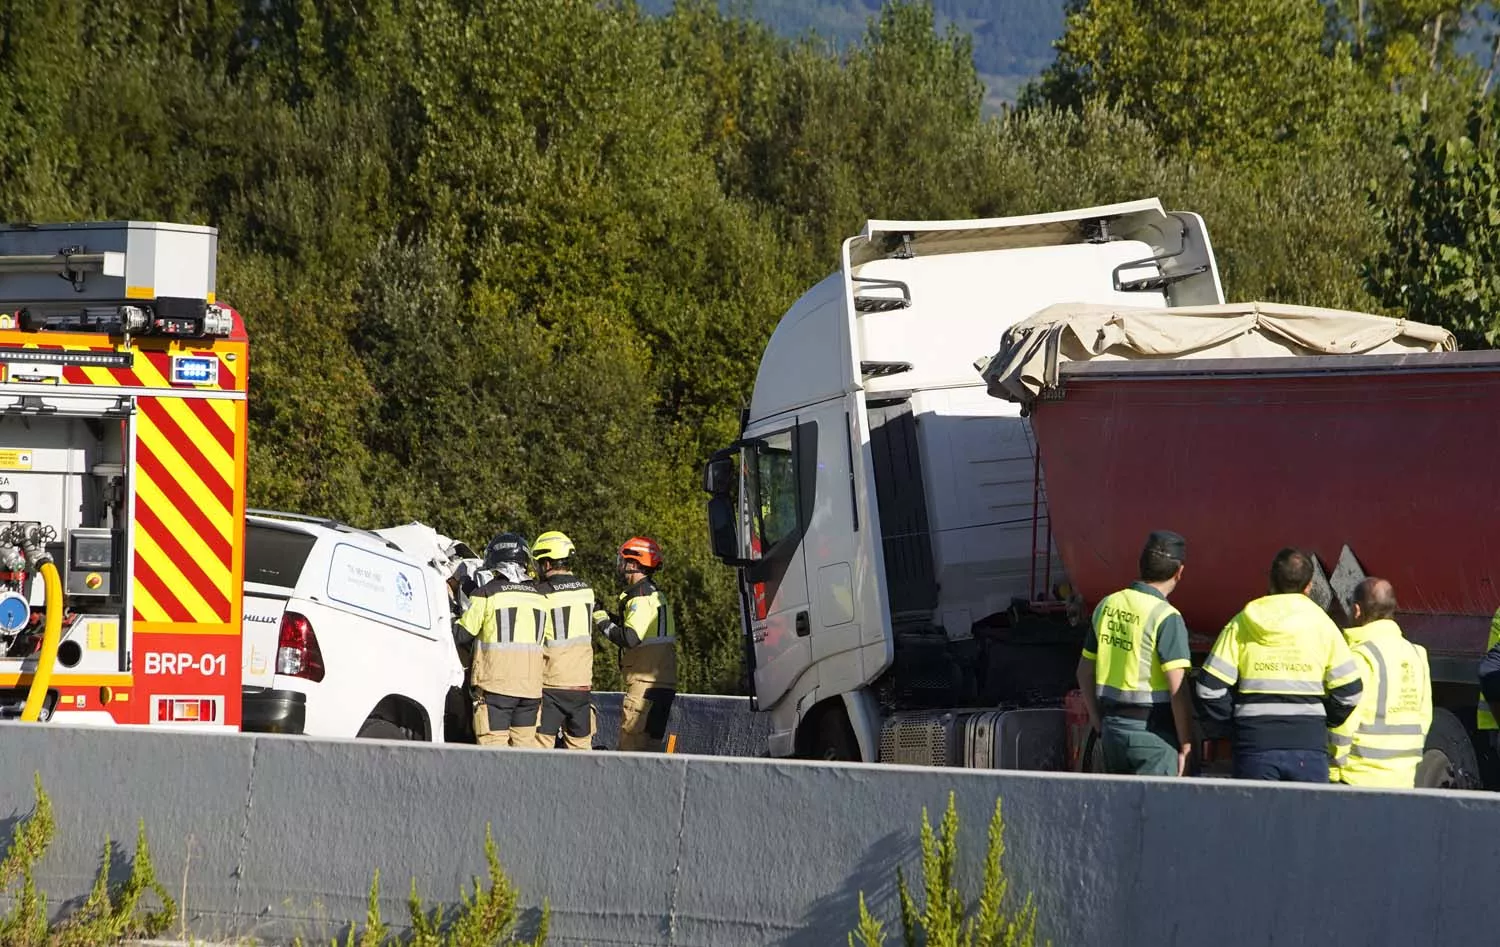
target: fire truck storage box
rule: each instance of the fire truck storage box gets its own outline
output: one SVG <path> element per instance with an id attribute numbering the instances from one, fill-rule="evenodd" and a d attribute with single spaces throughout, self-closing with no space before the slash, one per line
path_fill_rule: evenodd
<path id="1" fill-rule="evenodd" d="M 215 300 L 218 233 L 213 227 L 156 222 L 115 221 L 65 224 L 0 224 L 0 298 L 7 306 L 47 302 L 115 303 L 131 300 L 150 301 L 160 297 Z M 76 284 L 63 276 L 65 249 L 80 259 L 70 267 L 84 278 Z"/>

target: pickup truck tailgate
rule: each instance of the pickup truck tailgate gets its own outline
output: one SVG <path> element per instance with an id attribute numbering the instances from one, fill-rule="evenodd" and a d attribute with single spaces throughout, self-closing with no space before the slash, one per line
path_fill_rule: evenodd
<path id="1" fill-rule="evenodd" d="M 275 674 L 280 622 L 287 603 L 286 598 L 272 595 L 256 594 L 247 586 L 244 600 L 243 623 L 242 683 L 244 687 L 271 688 Z"/>

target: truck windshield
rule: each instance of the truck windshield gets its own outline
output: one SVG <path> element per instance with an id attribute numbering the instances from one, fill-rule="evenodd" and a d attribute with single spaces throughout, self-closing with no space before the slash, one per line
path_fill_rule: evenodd
<path id="1" fill-rule="evenodd" d="M 245 582 L 274 586 L 290 589 L 295 587 L 303 567 L 316 542 L 316 537 L 300 532 L 247 523 Z"/>

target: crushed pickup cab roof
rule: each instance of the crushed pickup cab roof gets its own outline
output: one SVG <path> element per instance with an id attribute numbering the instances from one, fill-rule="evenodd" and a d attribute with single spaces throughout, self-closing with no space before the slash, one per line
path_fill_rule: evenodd
<path id="1" fill-rule="evenodd" d="M 1196 307 L 1154 308 L 1070 303 L 1051 305 L 1007 329 L 998 353 L 975 363 L 993 396 L 1025 404 L 1058 384 L 1061 363 L 1073 361 L 1128 361 L 1166 359 L 1209 359 L 1265 358 L 1310 355 L 1374 355 L 1455 350 L 1457 344 L 1451 332 L 1436 326 L 1361 312 L 1260 302 L 1249 302 Z"/>

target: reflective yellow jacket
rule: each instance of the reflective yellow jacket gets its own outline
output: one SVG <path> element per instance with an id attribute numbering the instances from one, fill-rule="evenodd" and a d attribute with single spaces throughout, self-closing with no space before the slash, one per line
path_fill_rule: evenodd
<path id="1" fill-rule="evenodd" d="M 619 595 L 621 616 L 618 621 L 601 610 L 595 612 L 595 629 L 621 648 L 621 670 L 627 685 L 647 683 L 666 688 L 675 688 L 677 683 L 676 636 L 675 618 L 672 609 L 650 579 L 643 579 Z"/>
<path id="2" fill-rule="evenodd" d="M 1330 780 L 1351 785 L 1408 789 L 1413 786 L 1433 713 L 1429 663 L 1425 649 L 1406 640 L 1395 620 L 1383 619 L 1344 632 L 1362 674 L 1363 697 L 1347 721 L 1329 731 L 1333 758 L 1330 769 Z"/>
<path id="3" fill-rule="evenodd" d="M 1341 631 L 1317 604 L 1301 593 L 1271 594 L 1252 601 L 1221 631 L 1195 685 L 1195 695 L 1206 718 L 1234 724 L 1236 745 L 1242 750 L 1327 750 L 1327 727 L 1341 725 L 1358 705 L 1363 687 L 1357 665 Z"/>
<path id="4" fill-rule="evenodd" d="M 488 693 L 519 698 L 540 698 L 542 693 L 543 658 L 541 644 L 546 626 L 546 599 L 531 582 L 514 583 L 499 576 L 476 591 L 467 610 L 458 623 L 461 631 L 474 639 L 475 645 L 472 672 L 472 683 Z"/>
<path id="5" fill-rule="evenodd" d="M 1500 609 L 1492 618 L 1486 656 L 1481 666 L 1481 688 L 1486 684 L 1485 678 L 1495 672 L 1489 670 L 1488 665 L 1492 664 L 1500 646 Z M 1477 711 L 1477 728 L 1481 730 L 1493 730 L 1500 729 L 1495 718 L 1490 710 L 1489 704 L 1482 692 L 1478 700 Z"/>

